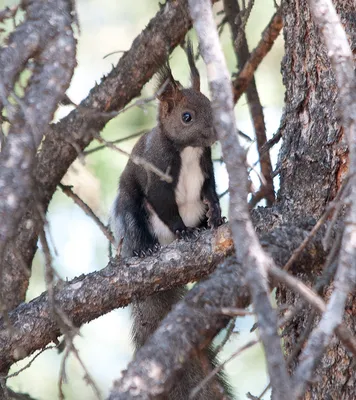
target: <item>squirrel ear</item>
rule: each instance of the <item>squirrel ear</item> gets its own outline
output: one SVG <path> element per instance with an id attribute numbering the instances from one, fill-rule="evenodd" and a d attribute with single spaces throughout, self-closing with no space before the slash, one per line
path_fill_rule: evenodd
<path id="1" fill-rule="evenodd" d="M 158 72 L 158 77 L 156 89 L 157 97 L 161 103 L 166 103 L 166 105 L 162 108 L 170 112 L 173 108 L 177 102 L 181 100 L 183 96 L 181 92 L 182 87 L 178 81 L 174 80 L 171 70 L 168 63 L 162 66 Z"/>
<path id="2" fill-rule="evenodd" d="M 190 39 L 189 37 L 187 41 L 186 52 L 191 73 L 192 88 L 193 87 L 196 91 L 200 91 L 200 77 L 199 72 L 195 64 L 194 58 L 194 54 L 192 44 Z"/>

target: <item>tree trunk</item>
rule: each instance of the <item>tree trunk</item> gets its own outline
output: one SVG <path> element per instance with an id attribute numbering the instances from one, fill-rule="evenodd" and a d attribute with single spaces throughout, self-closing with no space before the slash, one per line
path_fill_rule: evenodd
<path id="1" fill-rule="evenodd" d="M 327 203 L 334 198 L 344 179 L 348 162 L 347 148 L 343 136 L 343 132 L 338 122 L 338 112 L 336 104 L 337 89 L 326 51 L 311 17 L 307 0 L 286 0 L 283 12 L 285 48 L 285 54 L 282 64 L 282 74 L 286 89 L 285 100 L 285 110 L 282 123 L 283 144 L 279 155 L 280 183 L 277 206 L 285 223 L 292 224 L 313 225 L 322 214 Z M 305 399 L 356 399 L 355 371 L 351 359 L 342 345 L 335 339 L 327 352 L 324 356 L 306 395 Z M 334 4 L 345 28 L 354 55 L 356 55 L 356 11 L 355 0 L 334 0 Z M 309 311 L 304 309 L 293 321 L 284 339 L 286 351 L 289 355 L 306 328 Z M 345 323 L 355 332 L 355 296 L 349 296 L 346 308 Z M 320 273 L 321 266 L 316 266 L 311 270 L 307 264 L 303 270 L 297 273 L 311 287 Z M 297 299 L 287 290 L 280 288 L 277 292 L 278 303 L 294 304 Z M 291 371 L 296 366 L 295 361 L 291 366 Z M 327 299 L 328 290 L 324 294 Z"/>

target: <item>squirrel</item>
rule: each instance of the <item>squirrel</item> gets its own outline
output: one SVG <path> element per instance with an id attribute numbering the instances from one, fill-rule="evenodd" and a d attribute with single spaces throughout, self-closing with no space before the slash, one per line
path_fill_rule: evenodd
<path id="1" fill-rule="evenodd" d="M 200 92 L 200 76 L 196 67 L 191 43 L 188 41 L 186 51 L 191 73 L 192 88 L 184 88 L 174 79 L 168 62 L 159 70 L 158 89 L 159 110 L 157 126 L 142 136 L 133 148 L 132 154 L 140 157 L 153 164 L 162 171 L 168 171 L 172 179 L 171 183 L 166 182 L 154 173 L 129 160 L 120 178 L 119 190 L 112 209 L 111 226 L 116 240 L 121 243 L 120 257 L 145 256 L 158 251 L 160 246 L 169 244 L 177 238 L 187 240 L 197 237 L 200 228 L 215 228 L 224 223 L 215 186 L 215 181 L 210 146 L 218 139 L 213 126 L 212 109 L 209 99 Z M 133 327 L 132 331 L 135 350 L 139 349 L 156 329 L 161 321 L 186 292 L 186 288 L 177 288 L 155 294 L 142 301 L 133 301 L 132 306 Z M 187 400 L 192 389 L 198 385 L 216 364 L 213 347 L 209 347 L 187 363 L 182 374 L 169 393 L 167 399 L 172 400 Z M 232 399 L 231 390 L 222 372 L 201 390 L 195 399 L 204 400 Z"/>

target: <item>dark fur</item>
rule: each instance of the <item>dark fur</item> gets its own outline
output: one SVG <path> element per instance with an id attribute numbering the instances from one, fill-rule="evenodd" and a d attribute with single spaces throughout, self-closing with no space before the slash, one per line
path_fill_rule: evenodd
<path id="1" fill-rule="evenodd" d="M 151 253 L 159 243 L 150 221 L 153 210 L 169 229 L 174 237 L 194 235 L 194 228 L 201 226 L 218 227 L 222 222 L 219 200 L 216 192 L 210 146 L 216 139 L 212 121 L 212 112 L 210 102 L 199 90 L 199 75 L 194 63 L 193 53 L 188 45 L 188 58 L 192 73 L 193 89 L 183 89 L 174 79 L 168 65 L 161 70 L 159 77 L 159 86 L 165 85 L 158 97 L 160 102 L 159 111 L 158 126 L 140 138 L 132 153 L 140 156 L 163 171 L 169 173 L 173 179 L 173 183 L 167 183 L 155 174 L 129 161 L 120 179 L 119 194 L 114 204 L 112 219 L 114 232 L 118 241 L 122 239 L 121 257 L 130 257 L 137 254 L 143 255 Z M 188 147 L 201 148 L 200 169 L 204 178 L 200 194 L 201 201 L 205 203 L 205 210 L 195 226 L 186 226 L 180 214 L 175 191 L 179 181 L 182 166 L 181 152 Z M 186 289 L 178 288 L 151 296 L 142 302 L 133 302 L 133 337 L 136 349 L 140 348 L 154 331 L 176 302 L 182 298 Z M 204 377 L 209 370 L 214 367 L 215 361 L 212 349 L 208 348 L 190 361 L 168 396 L 168 400 L 187 400 L 190 392 Z M 206 400 L 229 399 L 233 397 L 221 374 L 205 387 L 195 399 Z M 181 119 L 184 112 L 190 112 L 194 117 L 193 123 L 184 124 Z M 224 388 L 226 395 L 221 394 L 217 388 Z"/>

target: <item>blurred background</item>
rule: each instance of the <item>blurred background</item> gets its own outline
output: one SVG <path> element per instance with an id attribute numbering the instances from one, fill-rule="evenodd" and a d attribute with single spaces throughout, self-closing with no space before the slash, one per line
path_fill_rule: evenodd
<path id="1" fill-rule="evenodd" d="M 158 0 L 139 1 L 139 7 L 131 0 L 112 1 L 106 0 L 76 0 L 80 26 L 78 40 L 77 67 L 67 96 L 77 104 L 86 96 L 95 83 L 117 63 L 122 52 L 129 49 L 133 40 L 145 27 L 159 9 Z M 48 217 L 53 243 L 56 249 L 55 267 L 62 278 L 67 279 L 105 267 L 108 261 L 108 242 L 93 221 L 76 205 L 58 189 L 51 203 Z M 130 337 L 129 308 L 114 311 L 82 327 L 75 343 L 86 366 L 101 391 L 103 398 L 107 396 L 113 382 L 126 367 L 132 356 Z M 126 157 L 110 149 L 97 151 L 74 163 L 62 183 L 73 185 L 73 189 L 95 212 L 106 224 L 111 205 L 114 199 L 120 175 L 127 161 Z M 283 41 L 281 35 L 257 71 L 256 81 L 264 111 L 269 139 L 278 128 L 283 106 L 283 89 L 280 71 L 280 64 L 283 54 Z M 58 399 L 58 382 L 60 365 L 63 355 L 54 350 L 48 350 L 39 356 L 30 367 L 8 381 L 8 385 L 15 390 L 28 393 L 36 399 Z M 268 383 L 263 352 L 260 346 L 254 346 L 229 362 L 226 367 L 229 379 L 240 399 L 245 399 L 247 391 L 258 397 Z M 121 114 L 107 125 L 102 136 L 109 140 L 124 138 L 140 131 L 152 129 L 156 122 L 156 103 L 152 102 L 143 108 L 135 107 Z M 70 356 L 67 365 L 67 381 L 64 386 L 65 399 L 96 399 L 95 395 L 83 379 L 84 372 L 76 359 Z M 257 0 L 247 25 L 247 37 L 251 51 L 260 39 L 261 33 L 275 11 L 273 0 Z M 249 331 L 255 322 L 253 317 L 238 318 L 232 337 L 219 356 L 222 362 L 241 346 L 257 336 Z M 27 301 L 41 294 L 45 290 L 43 257 L 39 249 L 35 258 Z M 183 50 L 177 47 L 171 58 L 171 65 L 174 77 L 184 85 L 189 85 L 189 70 Z M 238 127 L 253 139 L 253 131 L 245 98 L 242 97 L 235 109 Z M 225 25 L 221 38 L 230 72 L 236 72 L 236 60 L 231 44 L 229 26 Z M 214 162 L 218 193 L 224 192 L 228 186 L 227 174 L 222 162 Z M 202 91 L 208 95 L 204 63 L 199 59 L 198 66 L 201 73 Z M 245 143 L 250 162 L 254 163 L 258 159 L 254 144 Z M 154 94 L 154 82 L 150 81 L 142 92 L 142 98 Z M 66 105 L 57 111 L 56 121 L 66 115 L 72 108 Z M 137 138 L 120 143 L 120 147 L 129 152 Z M 10 374 L 27 365 L 29 358 L 12 366 Z M 221 199 L 224 216 L 228 214 L 228 194 Z M 18 2 L 0 0 L 1 9 Z M 220 158 L 219 145 L 214 146 L 214 158 Z M 278 148 L 272 152 L 272 159 L 275 165 Z M 192 31 L 190 35 L 196 48 L 196 36 Z M 217 15 L 222 5 L 216 4 L 214 9 Z M 219 343 L 224 337 L 225 331 L 215 340 Z M 258 179 L 252 175 L 251 179 L 258 185 Z M 217 24 L 223 16 L 216 15 Z M 89 149 L 96 147 L 98 143 L 92 143 Z"/>

